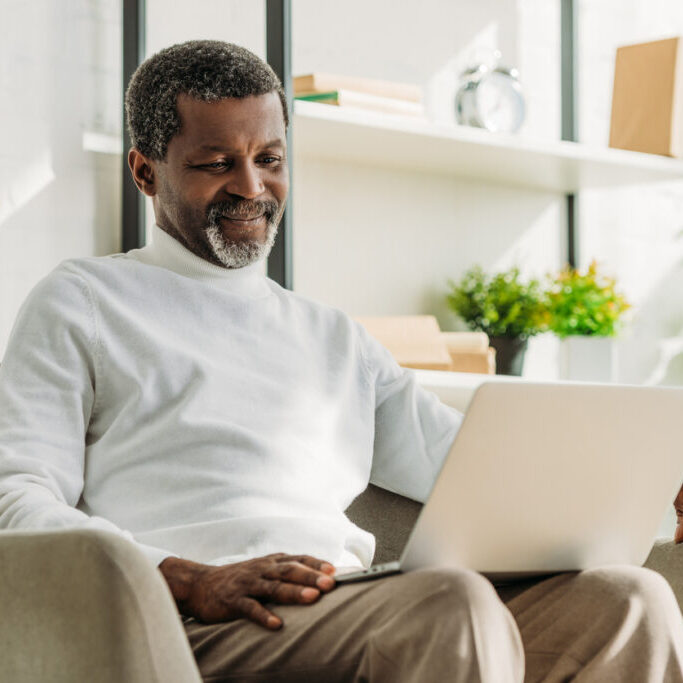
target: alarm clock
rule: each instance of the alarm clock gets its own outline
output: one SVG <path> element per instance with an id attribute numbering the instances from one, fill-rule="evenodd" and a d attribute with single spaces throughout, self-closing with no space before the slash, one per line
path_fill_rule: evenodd
<path id="1" fill-rule="evenodd" d="M 461 80 L 455 96 L 456 121 L 460 124 L 482 128 L 496 132 L 514 133 L 521 127 L 525 116 L 525 103 L 517 70 L 499 65 L 491 67 L 486 64 L 480 64 L 466 70 L 461 76 Z"/>

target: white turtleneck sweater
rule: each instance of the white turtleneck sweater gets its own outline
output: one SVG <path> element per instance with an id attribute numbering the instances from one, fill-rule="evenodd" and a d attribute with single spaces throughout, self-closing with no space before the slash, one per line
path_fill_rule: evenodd
<path id="1" fill-rule="evenodd" d="M 130 253 L 65 261 L 34 288 L 19 313 L 0 371 L 0 529 L 95 527 L 121 533 L 138 543 L 155 565 L 171 554 L 201 562 L 222 564 L 276 552 L 311 554 L 340 566 L 370 565 L 375 539 L 349 521 L 343 511 L 370 481 L 418 500 L 425 500 L 462 418 L 416 384 L 413 374 L 398 367 L 388 352 L 344 313 L 289 292 L 264 276 L 262 263 L 231 271 L 198 258 L 157 227 L 150 245 Z"/>

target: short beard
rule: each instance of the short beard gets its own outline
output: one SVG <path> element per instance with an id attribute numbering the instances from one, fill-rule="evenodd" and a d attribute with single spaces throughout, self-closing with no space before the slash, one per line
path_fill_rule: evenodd
<path id="1" fill-rule="evenodd" d="M 277 235 L 278 225 L 282 213 L 274 202 L 240 202 L 240 206 L 247 204 L 251 207 L 257 203 L 263 206 L 267 222 L 266 240 L 262 243 L 255 240 L 234 242 L 225 239 L 221 230 L 219 222 L 221 216 L 225 213 L 232 215 L 240 212 L 234 210 L 233 206 L 228 207 L 223 203 L 211 207 L 208 214 L 208 225 L 204 231 L 214 257 L 224 266 L 231 269 L 244 267 L 266 258 L 269 254 L 274 244 Z M 241 211 L 245 215 L 253 215 L 254 211 L 253 208 Z"/>

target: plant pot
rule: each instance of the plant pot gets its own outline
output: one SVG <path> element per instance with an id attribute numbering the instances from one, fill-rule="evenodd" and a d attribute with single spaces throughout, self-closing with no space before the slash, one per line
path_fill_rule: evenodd
<path id="1" fill-rule="evenodd" d="M 524 357 L 529 340 L 516 337 L 489 337 L 489 344 L 496 350 L 496 374 L 505 375 L 521 376 L 524 362 Z"/>
<path id="2" fill-rule="evenodd" d="M 560 346 L 560 378 L 566 380 L 596 382 L 616 382 L 616 373 L 617 355 L 614 337 L 588 336 L 577 335 L 568 337 L 562 340 Z"/>

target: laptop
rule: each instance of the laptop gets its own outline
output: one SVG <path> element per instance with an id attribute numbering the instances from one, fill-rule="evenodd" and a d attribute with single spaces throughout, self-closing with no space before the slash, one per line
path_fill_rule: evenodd
<path id="1" fill-rule="evenodd" d="M 680 488 L 683 477 L 683 388 L 653 387 L 575 383 L 533 383 L 514 381 L 483 383 L 476 391 L 461 427 L 399 560 L 336 576 L 337 583 L 357 581 L 428 566 L 466 568 L 480 572 L 497 583 L 564 571 L 581 570 L 612 564 L 640 565 L 645 561 L 664 515 Z"/>

